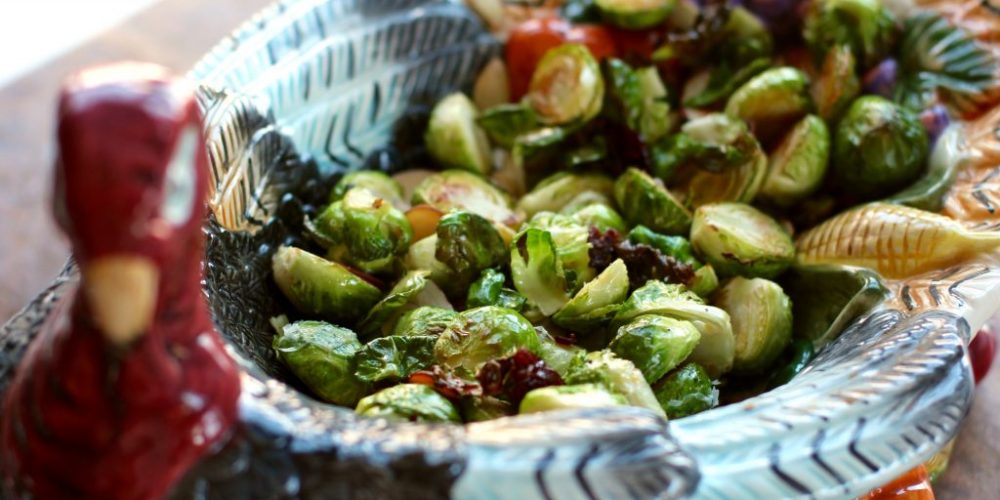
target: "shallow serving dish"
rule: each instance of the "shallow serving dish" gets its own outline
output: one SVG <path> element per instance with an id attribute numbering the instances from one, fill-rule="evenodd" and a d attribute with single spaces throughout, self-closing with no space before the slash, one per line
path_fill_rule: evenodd
<path id="1" fill-rule="evenodd" d="M 361 167 L 372 152 L 389 142 L 404 150 L 409 141 L 419 140 L 426 106 L 451 90 L 469 87 L 483 64 L 501 49 L 472 13 L 456 2 L 429 0 L 284 0 L 257 15 L 207 55 L 188 76 L 199 83 L 214 185 L 205 288 L 218 326 L 245 370 L 243 407 L 250 446 L 222 452 L 222 459 L 193 472 L 178 496 L 203 492 L 249 496 L 278 492 L 290 495 L 398 497 L 451 496 L 459 498 L 633 498 L 693 496 L 700 498 L 850 497 L 866 492 L 930 458 L 952 439 L 971 402 L 974 382 L 965 349 L 973 334 L 1000 305 L 1000 264 L 993 253 L 921 276 L 887 282 L 890 294 L 878 307 L 847 323 L 842 334 L 820 352 L 807 370 L 782 387 L 751 399 L 663 425 L 659 418 L 636 408 L 515 417 L 464 426 L 393 424 L 356 417 L 353 412 L 312 401 L 274 358 L 268 319 L 281 310 L 270 274 L 270 251 L 301 232 L 289 221 L 301 220 L 302 200 L 319 199 L 339 172 Z M 946 202 L 946 213 L 979 230 L 996 230 L 995 206 L 1000 204 L 1000 111 L 1000 107 L 971 122 L 954 126 L 950 161 L 963 162 L 961 173 Z M 0 331 L 0 389 L 7 383 L 13 365 L 55 302 L 77 279 L 71 263 L 61 277 Z M 986 6 L 957 14 L 943 1 L 939 10 L 987 31 L 1000 17 Z M 250 466 L 235 467 L 239 457 L 250 458 Z"/>

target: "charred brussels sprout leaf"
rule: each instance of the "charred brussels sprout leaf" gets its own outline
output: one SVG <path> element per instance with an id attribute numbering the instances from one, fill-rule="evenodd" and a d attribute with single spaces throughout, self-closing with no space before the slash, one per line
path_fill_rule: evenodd
<path id="1" fill-rule="evenodd" d="M 537 117 L 531 108 L 523 104 L 503 104 L 484 111 L 477 121 L 495 143 L 506 148 L 511 148 L 519 137 L 541 127 Z"/>
<path id="2" fill-rule="evenodd" d="M 882 6 L 880 0 L 817 0 L 810 5 L 805 18 L 803 37 L 817 59 L 823 57 L 829 47 L 843 44 L 848 45 L 863 68 L 871 67 L 890 51 L 896 38 L 895 20 L 890 12 Z"/>
<path id="3" fill-rule="evenodd" d="M 691 234 L 691 242 L 698 254 L 708 261 L 723 276 L 739 275 L 743 276 L 772 278 L 784 271 L 795 259 L 795 247 L 789 234 L 771 217 L 748 205 L 737 203 L 720 203 L 700 207 L 695 213 Z"/>
<path id="4" fill-rule="evenodd" d="M 364 188 L 354 188 L 347 191 L 342 199 L 331 204 L 312 222 L 312 227 L 320 242 L 328 248 L 330 257 L 334 260 L 347 263 L 365 272 L 379 274 L 394 273 L 399 258 L 406 253 L 413 235 L 413 231 L 405 215 L 388 202 Z"/>
<path id="5" fill-rule="evenodd" d="M 644 172 L 635 168 L 630 168 L 615 181 L 614 196 L 623 216 L 632 225 L 644 225 L 658 232 L 666 234 L 686 234 L 691 222 L 691 215 L 663 185 Z"/>
<path id="6" fill-rule="evenodd" d="M 386 328 L 386 324 L 396 318 L 402 311 L 424 288 L 427 284 L 428 271 L 411 271 L 396 283 L 386 296 L 375 305 L 357 326 L 358 331 L 365 340 L 375 335 Z"/>
<path id="7" fill-rule="evenodd" d="M 774 204 L 787 207 L 807 197 L 818 189 L 824 178 L 829 160 L 830 144 L 829 132 L 823 120 L 815 115 L 808 115 L 791 129 L 770 157 L 767 177 L 761 189 L 761 196 Z"/>
<path id="8" fill-rule="evenodd" d="M 395 325 L 392 332 L 392 336 L 437 336 L 446 329 L 459 317 L 455 311 L 429 306 L 421 306 L 404 314 Z"/>
<path id="9" fill-rule="evenodd" d="M 381 298 L 382 292 L 343 266 L 297 248 L 283 246 L 278 249 L 272 259 L 273 276 L 278 287 L 294 306 L 302 313 L 321 317 L 337 322 L 352 323 L 365 315 Z"/>
<path id="10" fill-rule="evenodd" d="M 412 199 L 414 205 L 427 204 L 445 213 L 455 210 L 463 210 L 477 214 L 491 221 L 513 227 L 520 225 L 520 218 L 516 216 L 511 208 L 511 200 L 506 194 L 481 177 L 468 172 L 457 170 L 447 170 L 427 177 L 415 187 Z"/>
<path id="11" fill-rule="evenodd" d="M 702 299 L 679 284 L 667 284 L 656 281 L 650 281 L 644 286 L 635 290 L 622 306 L 612 323 L 613 327 L 621 326 L 640 316 L 650 314 L 663 316 L 692 322 L 701 334 L 701 339 L 690 357 L 691 361 L 699 363 L 715 378 L 731 370 L 735 350 L 733 331 L 729 315 L 722 309 L 707 305 Z"/>
<path id="12" fill-rule="evenodd" d="M 749 279 L 735 276 L 713 295 L 713 303 L 727 312 L 730 316 L 736 342 L 733 374 L 750 375 L 760 374 L 771 367 L 791 341 L 792 329 L 792 305 L 790 300 L 778 284 L 761 278 Z"/>
<path id="13" fill-rule="evenodd" d="M 701 366 L 695 363 L 688 363 L 669 374 L 654 385 L 653 389 L 659 402 L 669 418 L 674 419 L 692 415 L 715 407 L 718 403 L 718 392 L 708 374 Z"/>
<path id="14" fill-rule="evenodd" d="M 423 422 L 461 422 L 460 417 L 457 410 L 451 402 L 428 386 L 419 384 L 400 384 L 380 391 L 364 398 L 359 402 L 355 410 L 359 415 L 398 421 Z"/>
<path id="15" fill-rule="evenodd" d="M 575 385 L 553 386 L 535 389 L 527 393 L 521 402 L 519 408 L 519 413 L 524 414 L 573 409 L 599 408 L 628 405 L 629 403 L 624 396 L 609 392 L 605 387 L 595 384 L 579 384 Z"/>
<path id="16" fill-rule="evenodd" d="M 526 298 L 515 291 L 504 287 L 506 278 L 504 274 L 494 269 L 486 269 L 474 283 L 470 286 L 466 301 L 466 307 L 471 308 L 493 305 L 516 311 L 520 311 L 525 304 Z"/>
<path id="17" fill-rule="evenodd" d="M 396 209 L 405 210 L 409 208 L 409 204 L 405 201 L 403 188 L 397 181 L 382 172 L 370 170 L 362 170 L 346 174 L 334 187 L 330 192 L 329 202 L 333 203 L 342 199 L 348 191 L 356 187 L 367 189 L 376 196 L 390 202 Z"/>
<path id="18" fill-rule="evenodd" d="M 355 376 L 359 379 L 366 382 L 377 382 L 385 380 L 393 381 L 406 380 L 413 372 L 428 368 L 434 363 L 434 347 L 437 337 L 433 336 L 390 336 L 376 339 L 368 343 L 357 352 Z"/>
<path id="19" fill-rule="evenodd" d="M 583 193 L 591 193 L 608 198 L 612 197 L 614 182 L 603 174 L 579 174 L 564 172 L 560 172 L 549 177 L 538 183 L 533 190 L 522 197 L 517 204 L 517 208 L 529 217 L 544 211 L 556 212 L 562 209 Z"/>
<path id="20" fill-rule="evenodd" d="M 536 353 L 539 349 L 539 340 L 532 324 L 517 312 L 493 306 L 486 306 L 461 312 L 456 321 L 450 324 L 437 340 L 434 350 L 437 361 L 442 365 L 452 369 L 461 368 L 475 374 L 483 364 L 490 360 L 510 356 L 521 348 Z"/>
<path id="21" fill-rule="evenodd" d="M 486 135 L 476 122 L 478 112 L 470 99 L 461 93 L 455 93 L 444 98 L 436 104 L 431 114 L 425 136 L 425 141 L 428 150 L 435 160 L 446 167 L 466 170 L 483 175 L 489 175 L 492 169 L 489 145 Z"/>
<path id="22" fill-rule="evenodd" d="M 902 108 L 883 98 L 875 96 L 864 96 L 854 101 L 838 125 L 834 141 L 832 177 L 838 187 L 844 191 L 864 199 L 871 199 L 886 195 L 902 188 L 916 180 L 924 170 L 929 148 L 927 134 L 918 117 L 907 109 Z"/>
<path id="23" fill-rule="evenodd" d="M 484 270 L 505 263 L 508 257 L 506 244 L 491 223 L 484 218 L 472 212 L 451 212 L 443 217 L 437 227 L 437 240 L 435 254 L 436 259 L 447 266 L 455 277 L 466 287 Z"/>
<path id="24" fill-rule="evenodd" d="M 604 85 L 599 65 L 586 47 L 578 44 L 564 44 L 547 51 L 538 64 L 532 77 L 526 99 L 542 123 L 550 125 L 581 124 L 588 121 L 599 113 L 604 95 Z"/>
<path id="25" fill-rule="evenodd" d="M 552 317 L 553 322 L 562 327 L 576 332 L 587 333 L 607 325 L 617 312 L 621 303 L 627 297 L 629 286 L 629 280 L 628 271 L 625 264 L 621 259 L 617 259 L 605 269 L 596 278 L 585 284 L 569 302 Z"/>
<path id="26" fill-rule="evenodd" d="M 353 406 L 368 390 L 368 385 L 354 375 L 354 365 L 356 354 L 362 347 L 355 334 L 350 330 L 319 321 L 300 321 L 285 325 L 273 341 L 273 347 L 277 355 L 310 390 L 325 401 L 344 406 Z"/>
<path id="27" fill-rule="evenodd" d="M 570 370 L 565 380 L 568 385 L 581 384 L 599 384 L 613 393 L 624 396 L 630 405 L 649 409 L 660 415 L 664 414 L 651 389 L 642 374 L 631 361 L 616 357 L 614 353 L 607 350 L 587 353 L 582 364 L 574 365 Z"/>
<path id="28" fill-rule="evenodd" d="M 655 382 L 686 359 L 694 350 L 701 337 L 700 331 L 690 322 L 657 315 L 644 315 L 634 319 L 619 328 L 608 348 L 619 357 L 630 361 L 640 370 L 647 381 L 651 383 Z"/>
<path id="29" fill-rule="evenodd" d="M 566 280 L 551 233 L 540 229 L 528 228 L 517 237 L 511 250 L 511 272 L 516 289 L 545 315 L 550 315 L 559 310 L 568 300 Z"/>

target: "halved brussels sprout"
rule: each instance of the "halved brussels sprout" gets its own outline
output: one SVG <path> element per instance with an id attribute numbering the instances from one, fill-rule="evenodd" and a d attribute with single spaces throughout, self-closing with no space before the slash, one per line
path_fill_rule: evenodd
<path id="1" fill-rule="evenodd" d="M 762 278 L 747 279 L 742 277 L 734 277 L 713 295 L 713 304 L 727 312 L 730 317 L 736 342 L 733 369 L 734 374 L 752 375 L 764 372 L 776 361 L 791 340 L 792 330 L 792 305 L 790 300 L 778 284 Z"/>
<path id="2" fill-rule="evenodd" d="M 545 363 L 545 365 L 554 370 L 562 376 L 566 376 L 573 365 L 579 362 L 586 354 L 586 350 L 576 345 L 563 345 L 557 342 L 544 328 L 539 326 L 535 328 L 539 338 L 540 347 L 538 355 Z"/>
<path id="3" fill-rule="evenodd" d="M 352 406 L 367 393 L 369 385 L 355 376 L 353 369 L 355 355 L 362 347 L 353 331 L 321 321 L 301 321 L 284 325 L 273 339 L 272 345 L 277 355 L 302 382 L 314 393 L 325 401 L 344 406 Z"/>
<path id="4" fill-rule="evenodd" d="M 461 403 L 461 412 L 466 422 L 479 422 L 497 419 L 513 414 L 514 410 L 509 402 L 495 397 L 487 396 L 472 396 L 462 398 Z"/>
<path id="5" fill-rule="evenodd" d="M 639 169 L 630 168 L 616 179 L 614 190 L 614 196 L 622 215 L 632 225 L 644 225 L 658 232 L 669 234 L 686 234 L 691 223 L 691 215 L 661 183 Z"/>
<path id="6" fill-rule="evenodd" d="M 483 271 L 480 276 L 469 288 L 466 300 L 466 308 L 472 308 L 491 305 L 513 310 L 519 312 L 524 306 L 527 298 L 515 291 L 504 287 L 506 276 L 500 271 L 491 268 Z"/>
<path id="7" fill-rule="evenodd" d="M 634 69 L 623 61 L 616 59 L 608 59 L 605 63 L 605 70 L 607 85 L 607 98 L 602 113 L 636 133 L 643 142 L 654 143 L 669 133 L 676 121 L 672 115 L 666 89 L 655 66 Z"/>
<path id="8" fill-rule="evenodd" d="M 603 101 L 604 91 L 604 84 L 598 62 L 584 45 L 576 44 L 563 44 L 547 51 L 537 66 L 531 80 L 526 100 L 532 107 L 541 122 L 548 125 L 579 124 L 588 121 L 599 113 Z"/>
<path id="9" fill-rule="evenodd" d="M 792 67 L 780 67 L 767 70 L 754 77 L 734 92 L 728 101 L 725 110 L 726 114 L 740 118 L 748 123 L 756 136 L 766 143 L 766 139 L 782 131 L 784 127 L 808 113 L 812 107 L 808 79 L 804 73 Z"/>
<path id="10" fill-rule="evenodd" d="M 548 232 L 551 236 L 566 282 L 567 292 L 572 293 L 579 289 L 582 285 L 594 277 L 595 273 L 594 269 L 589 266 L 589 228 L 577 222 L 572 217 L 548 212 L 539 212 L 521 229 L 538 229 Z"/>
<path id="11" fill-rule="evenodd" d="M 587 227 L 594 227 L 603 232 L 613 229 L 619 232 L 624 232 L 628 229 L 625 221 L 614 209 L 607 205 L 599 203 L 592 203 L 583 207 L 570 211 L 565 210 L 560 213 L 571 215 L 574 220 Z"/>
<path id="12" fill-rule="evenodd" d="M 553 314 L 569 301 L 565 276 L 551 234 L 541 229 L 529 228 L 517 236 L 511 250 L 511 271 L 515 288 L 528 299 L 529 303 L 537 307 L 546 316 Z"/>
<path id="13" fill-rule="evenodd" d="M 660 415 L 664 414 L 651 389 L 642 374 L 629 360 L 618 358 L 613 352 L 606 350 L 587 353 L 582 364 L 578 364 L 571 367 L 565 381 L 568 385 L 583 384 L 600 384 L 612 392 L 624 396 L 630 405 L 649 409 Z"/>
<path id="14" fill-rule="evenodd" d="M 415 187 L 412 199 L 413 205 L 428 204 L 445 213 L 455 210 L 465 210 L 479 215 L 489 220 L 515 228 L 520 225 L 522 219 L 513 212 L 510 197 L 491 184 L 486 179 L 471 173 L 459 170 L 447 170 L 427 177 Z"/>
<path id="15" fill-rule="evenodd" d="M 927 134 L 918 117 L 912 112 L 878 96 L 864 96 L 854 101 L 838 125 L 833 146 L 833 165 L 831 174 L 838 187 L 844 191 L 865 199 L 872 199 L 886 195 L 902 188 L 916 180 L 924 170 L 929 148 Z"/>
<path id="16" fill-rule="evenodd" d="M 397 318 L 414 297 L 422 291 L 427 283 L 427 277 L 430 273 L 424 270 L 409 272 L 398 281 L 388 293 L 374 306 L 357 326 L 358 332 L 364 340 L 376 336 L 381 332 L 389 333 L 385 330 L 391 330 L 393 321 Z"/>
<path id="17" fill-rule="evenodd" d="M 495 143 L 507 149 L 512 148 L 517 138 L 542 126 L 532 108 L 522 103 L 517 104 L 504 104 L 485 110 L 480 116 L 477 121 Z"/>
<path id="18" fill-rule="evenodd" d="M 815 115 L 808 115 L 792 128 L 769 158 L 768 174 L 760 192 L 761 197 L 779 206 L 788 207 L 809 196 L 818 189 L 826 173 L 829 158 L 830 146 L 829 132 L 823 120 Z"/>
<path id="19" fill-rule="evenodd" d="M 608 348 L 619 357 L 630 361 L 641 371 L 647 382 L 654 383 L 685 360 L 693 351 L 700 340 L 702 333 L 690 322 L 657 315 L 643 315 L 632 320 L 619 328 Z"/>
<path id="20" fill-rule="evenodd" d="M 823 119 L 832 124 L 836 123 L 847 108 L 860 92 L 860 82 L 857 76 L 855 58 L 849 46 L 839 45 L 830 48 L 827 52 L 818 76 L 811 89 L 812 96 L 817 108 L 817 112 Z"/>
<path id="21" fill-rule="evenodd" d="M 275 253 L 272 259 L 272 268 L 275 281 L 281 291 L 298 310 L 307 315 L 318 316 L 332 321 L 350 324 L 364 316 L 382 298 L 382 291 L 341 265 L 297 248 L 282 246 Z"/>
<path id="22" fill-rule="evenodd" d="M 365 272 L 379 274 L 393 273 L 397 267 L 399 257 L 406 253 L 413 236 L 412 229 L 406 217 L 390 203 L 364 188 L 354 188 L 347 191 L 342 199 L 331 204 L 308 226 L 318 242 L 328 249 L 330 258 L 339 262 L 345 262 Z"/>
<path id="23" fill-rule="evenodd" d="M 438 337 L 428 335 L 422 336 L 393 336 L 378 338 L 369 342 L 358 351 L 355 357 L 355 374 L 358 379 L 367 382 L 379 382 L 384 380 L 395 381 L 406 380 L 413 372 L 429 368 L 434 362 L 434 346 Z"/>
<path id="24" fill-rule="evenodd" d="M 613 179 L 601 174 L 580 174 L 565 172 L 559 172 L 541 181 L 528 193 L 518 200 L 517 209 L 523 212 L 529 217 L 543 211 L 557 212 L 583 193 L 592 192 L 608 197 L 612 196 L 614 185 Z"/>
<path id="25" fill-rule="evenodd" d="M 443 166 L 465 170 L 483 175 L 489 175 L 492 169 L 489 144 L 485 133 L 476 123 L 478 112 L 473 102 L 462 93 L 453 93 L 437 103 L 432 111 L 425 136 L 425 141 L 428 151 L 435 160 Z"/>
<path id="26" fill-rule="evenodd" d="M 328 202 L 333 203 L 342 199 L 348 191 L 356 187 L 367 189 L 376 196 L 390 202 L 396 208 L 400 210 L 407 210 L 409 206 L 405 199 L 403 188 L 398 182 L 384 173 L 372 170 L 359 170 L 344 175 L 337 183 L 331 191 Z"/>
<path id="27" fill-rule="evenodd" d="M 714 377 L 718 377 L 730 370 L 734 355 L 734 338 L 729 316 L 724 310 L 706 304 L 702 299 L 679 284 L 668 284 L 658 281 L 650 281 L 645 285 L 636 289 L 624 303 L 612 323 L 612 327 L 619 327 L 640 316 L 651 314 L 669 317 L 692 322 L 701 334 L 701 340 L 690 356 L 690 360 L 699 363 Z"/>
<path id="28" fill-rule="evenodd" d="M 404 314 L 397 322 L 392 331 L 392 336 L 438 336 L 457 320 L 459 314 L 455 311 L 431 306 L 421 306 Z"/>
<path id="29" fill-rule="evenodd" d="M 742 203 L 720 203 L 701 206 L 695 213 L 691 234 L 691 243 L 699 254 L 705 259 L 723 276 L 739 275 L 749 277 L 773 278 L 785 270 L 795 258 L 795 247 L 791 237 L 774 219 L 753 207 Z"/>
<path id="30" fill-rule="evenodd" d="M 663 23 L 669 17 L 676 0 L 594 0 L 594 4 L 600 11 L 601 15 L 605 21 L 625 29 L 638 30 L 652 27 Z"/>
<path id="31" fill-rule="evenodd" d="M 621 395 L 611 393 L 601 385 L 593 384 L 575 384 L 577 385 L 549 386 L 529 391 L 522 400 L 519 407 L 519 414 L 526 414 L 552 411 L 576 409 L 599 408 L 628 405 L 626 398 Z"/>
<path id="32" fill-rule="evenodd" d="M 617 259 L 605 269 L 594 279 L 586 283 L 569 302 L 552 316 L 552 321 L 557 325 L 575 332 L 588 333 L 605 326 L 611 321 L 628 294 L 629 284 L 628 272 L 625 264 L 621 259 Z"/>
<path id="33" fill-rule="evenodd" d="M 462 422 L 457 410 L 451 402 L 428 386 L 419 384 L 401 384 L 393 386 L 361 399 L 355 410 L 357 414 L 368 417 L 381 418 L 397 421 L 422 422 Z"/>
<path id="34" fill-rule="evenodd" d="M 653 386 L 654 393 L 669 418 L 676 419 L 695 414 L 715 407 L 718 403 L 719 392 L 715 387 L 707 372 L 699 365 L 695 363 L 688 363 L 669 374 Z"/>
<path id="35" fill-rule="evenodd" d="M 822 57 L 830 47 L 845 44 L 851 47 L 855 57 L 864 69 L 872 66 L 890 51 L 896 34 L 895 20 L 890 12 L 882 6 L 880 0 L 818 0 L 811 3 L 805 17 L 803 36 L 806 42 L 818 59 Z"/>
<path id="36" fill-rule="evenodd" d="M 493 306 L 485 306 L 460 312 L 457 320 L 449 325 L 439 336 L 434 349 L 436 358 L 439 364 L 453 369 L 462 368 L 471 373 L 476 373 L 487 361 L 511 356 L 521 348 L 533 352 L 538 352 L 540 346 L 538 337 L 532 324 L 526 319 L 515 311 Z"/>
<path id="37" fill-rule="evenodd" d="M 491 222 L 484 218 L 471 212 L 457 211 L 446 214 L 437 225 L 437 239 L 435 253 L 435 259 L 445 265 L 450 271 L 452 279 L 456 280 L 449 289 L 461 288 L 461 295 L 466 295 L 468 287 L 480 274 L 483 270 L 501 265 L 508 260 L 508 250 L 506 244 Z"/>
<path id="38" fill-rule="evenodd" d="M 702 169 L 715 173 L 719 173 L 735 169 L 751 161 L 761 148 L 745 124 L 739 120 L 721 113 L 712 113 L 691 120 L 683 125 L 679 133 L 669 138 L 663 149 L 664 159 L 655 163 L 654 174 L 667 183 L 678 170 Z"/>

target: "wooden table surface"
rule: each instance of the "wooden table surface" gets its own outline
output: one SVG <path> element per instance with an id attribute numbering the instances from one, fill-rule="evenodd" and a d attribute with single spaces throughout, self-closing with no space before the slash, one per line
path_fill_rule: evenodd
<path id="1" fill-rule="evenodd" d="M 157 62 L 184 72 L 206 51 L 240 23 L 269 2 L 265 0 L 165 0 L 0 90 L 0 203 L 0 240 L 3 244 L 3 256 L 0 262 L 0 323 L 11 315 L 47 284 L 63 264 L 68 254 L 67 246 L 50 219 L 48 205 L 52 150 L 52 135 L 55 98 L 60 80 L 69 72 L 96 63 L 120 60 L 140 60 Z M 996 367 L 978 390 L 976 399 L 955 447 L 951 468 L 935 487 L 939 499 L 1000 500 L 1000 395 L 1000 368 Z"/>

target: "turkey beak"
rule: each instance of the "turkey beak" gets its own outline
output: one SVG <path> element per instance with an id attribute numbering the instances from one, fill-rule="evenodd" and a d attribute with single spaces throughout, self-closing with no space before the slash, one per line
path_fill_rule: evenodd
<path id="1" fill-rule="evenodd" d="M 113 255 L 94 259 L 82 267 L 83 291 L 89 306 L 93 321 L 108 341 L 119 346 L 127 345 L 144 334 L 151 325 L 156 302 L 159 279 L 158 269 L 150 259 L 131 255 Z"/>

